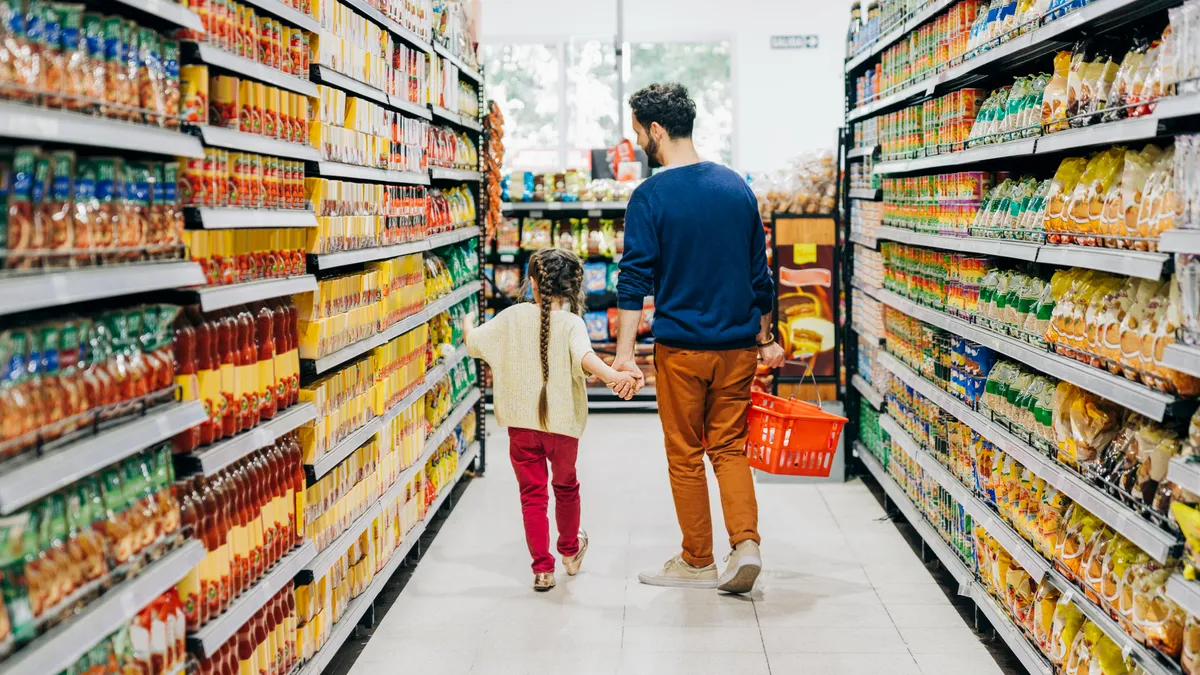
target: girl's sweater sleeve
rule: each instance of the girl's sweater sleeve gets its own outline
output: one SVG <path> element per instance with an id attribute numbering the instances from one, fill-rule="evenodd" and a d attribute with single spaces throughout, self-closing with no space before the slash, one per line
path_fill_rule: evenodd
<path id="1" fill-rule="evenodd" d="M 593 352 L 592 344 L 587 332 L 586 324 L 582 318 L 576 315 L 572 315 L 568 323 L 569 327 L 568 344 L 571 357 L 572 369 L 572 375 L 577 376 L 581 375 L 585 377 L 588 375 L 582 367 L 582 361 L 589 354 Z"/>
<path id="2" fill-rule="evenodd" d="M 490 363 L 495 363 L 493 358 L 502 340 L 502 333 L 507 322 L 506 312 L 502 311 L 492 319 L 474 328 L 468 335 L 466 339 L 466 344 L 469 356 L 473 358 L 479 358 Z"/>

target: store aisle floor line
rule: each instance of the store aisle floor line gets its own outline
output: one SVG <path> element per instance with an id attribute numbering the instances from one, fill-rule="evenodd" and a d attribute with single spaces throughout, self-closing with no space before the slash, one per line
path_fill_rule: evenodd
<path id="1" fill-rule="evenodd" d="M 446 675 L 667 675 L 671 673 L 751 675 L 999 675 L 1011 672 L 1001 647 L 1000 665 L 964 619 L 970 615 L 954 605 L 863 482 L 819 486 L 757 485 L 765 568 L 755 593 L 744 599 L 709 592 L 653 588 L 637 583 L 637 571 L 661 563 L 678 550 L 679 536 L 669 490 L 660 427 L 654 414 L 595 414 L 581 443 L 579 466 L 584 523 L 592 542 L 581 575 L 571 579 L 559 568 L 557 589 L 535 595 L 521 525 L 517 487 L 507 456 L 507 437 L 501 428 L 490 433 L 488 474 L 470 485 L 348 672 L 352 675 L 391 675 L 397 672 Z M 717 557 L 729 552 L 723 535 L 717 535 Z M 714 514 L 714 532 L 724 533 L 718 507 Z M 714 482 L 711 503 L 719 504 Z"/>

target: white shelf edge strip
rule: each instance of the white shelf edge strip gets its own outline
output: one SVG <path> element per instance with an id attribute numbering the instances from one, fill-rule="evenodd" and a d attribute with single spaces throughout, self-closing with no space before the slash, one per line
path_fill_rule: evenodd
<path id="1" fill-rule="evenodd" d="M 1200 346 L 1195 346 L 1176 343 L 1166 347 L 1163 359 L 1165 365 L 1178 371 L 1200 377 Z"/>
<path id="2" fill-rule="evenodd" d="M 16 276 L 0 279 L 0 316 L 30 310 L 159 290 L 174 289 L 205 284 L 205 278 L 200 266 L 193 262 L 162 262 L 107 266 Z"/>
<path id="3" fill-rule="evenodd" d="M 893 308 L 915 318 L 981 344 L 1043 372 L 1102 396 L 1155 420 L 1162 421 L 1168 408 L 1176 399 L 1124 378 L 1074 361 L 1062 356 L 1034 348 L 1011 338 L 978 327 L 939 311 L 919 305 L 887 290 L 882 290 L 877 297 L 880 301 Z"/>
<path id="4" fill-rule="evenodd" d="M 311 146 L 227 128 L 208 125 L 197 125 L 198 129 L 206 145 L 267 155 L 307 161 L 319 161 L 321 152 Z"/>
<path id="5" fill-rule="evenodd" d="M 315 212 L 307 210 L 219 208 L 199 207 L 186 207 L 196 214 L 203 229 L 260 229 L 289 227 L 294 228 L 310 228 L 317 227 L 317 218 Z"/>
<path id="6" fill-rule="evenodd" d="M 199 298 L 202 311 L 208 312 L 273 298 L 317 291 L 317 281 L 314 275 L 308 274 L 289 278 L 254 281 L 229 285 L 200 288 L 195 291 Z"/>
<path id="7" fill-rule="evenodd" d="M 1035 474 L 1098 517 L 1161 563 L 1165 563 L 1170 557 L 1176 538 L 1140 516 L 1127 507 L 1091 485 L 1086 480 L 1020 440 L 918 374 L 891 354 L 885 352 L 878 355 L 877 360 L 881 366 L 1014 458 Z"/>
<path id="8" fill-rule="evenodd" d="M 163 155 L 200 158 L 204 155 L 200 139 L 177 130 L 60 110 L 55 110 L 3 101 L 0 105 L 0 136 L 22 140 L 24 142 L 37 141 L 141 152 Z"/>
<path id="9" fill-rule="evenodd" d="M 870 404 L 874 409 L 878 410 L 882 409 L 884 398 L 882 394 L 871 386 L 861 375 L 855 374 L 852 379 L 852 383 L 855 388 Z"/>
<path id="10" fill-rule="evenodd" d="M 342 349 L 332 354 L 313 361 L 317 373 L 323 373 L 362 355 L 374 348 L 383 345 L 425 323 L 435 316 L 480 291 L 483 282 L 471 281 L 449 294 L 432 302 L 415 315 L 402 320 L 383 332 Z"/>
<path id="11" fill-rule="evenodd" d="M 428 185 L 430 179 L 428 173 L 398 171 L 350 164 L 334 161 L 322 160 L 317 163 L 317 174 L 324 177 L 343 178 L 371 181 L 390 184 L 409 185 Z"/>
<path id="12" fill-rule="evenodd" d="M 1180 457 L 1171 458 L 1169 465 L 1167 479 L 1185 489 L 1192 492 L 1200 492 L 1200 462 L 1192 462 Z"/>
<path id="13" fill-rule="evenodd" d="M 196 13 L 170 0 L 116 0 L 120 3 L 140 10 L 176 24 L 182 27 L 197 31 L 204 31 L 203 20 Z"/>
<path id="14" fill-rule="evenodd" d="M 431 235 L 421 240 L 388 246 L 324 254 L 313 254 L 317 269 L 325 270 L 348 265 L 387 259 L 422 252 L 477 237 L 482 233 L 479 227 L 471 226 L 448 232 Z"/>
<path id="15" fill-rule="evenodd" d="M 1163 252 L 1200 254 L 1200 229 L 1177 229 L 1164 232 L 1161 236 L 1159 243 L 1159 250 Z"/>
<path id="16" fill-rule="evenodd" d="M 248 455 L 274 442 L 283 435 L 316 418 L 316 406 L 309 402 L 301 402 L 279 413 L 272 419 L 244 433 L 194 452 L 189 458 L 199 465 L 200 473 L 210 476 Z"/>
<path id="17" fill-rule="evenodd" d="M 231 602 L 227 611 L 194 633 L 189 633 L 187 639 L 190 644 L 199 647 L 202 656 L 207 657 L 212 655 L 223 645 L 294 577 L 316 554 L 312 541 L 304 541 L 301 545 L 284 556 L 252 586 Z"/>
<path id="18" fill-rule="evenodd" d="M 113 587 L 72 617 L 35 640 L 0 665 L 0 675 L 47 675 L 64 671 L 101 640 L 128 621 L 163 592 L 175 586 L 205 555 L 204 545 L 197 541 L 189 541 L 143 569 L 140 574 Z"/>
<path id="19" fill-rule="evenodd" d="M 1053 566 L 1027 542 L 1018 535 L 1006 522 L 948 471 L 938 460 L 921 447 L 888 415 L 881 415 L 880 425 L 932 478 L 953 495 L 974 520 L 984 526 L 992 536 L 996 538 L 1021 566 L 1039 583 Z"/>
<path id="20" fill-rule="evenodd" d="M 178 433 L 192 427 L 206 419 L 205 406 L 198 400 L 184 403 L 175 403 L 151 410 L 145 415 L 131 418 L 118 425 L 82 439 L 27 462 L 4 467 L 0 474 L 0 513 L 7 515 L 28 504 L 110 465 L 153 445 L 169 440 Z"/>
<path id="21" fill-rule="evenodd" d="M 1168 597 L 1179 605 L 1192 616 L 1200 616 L 1200 582 L 1187 580 L 1181 573 L 1174 573 L 1167 583 L 1166 593 Z"/>

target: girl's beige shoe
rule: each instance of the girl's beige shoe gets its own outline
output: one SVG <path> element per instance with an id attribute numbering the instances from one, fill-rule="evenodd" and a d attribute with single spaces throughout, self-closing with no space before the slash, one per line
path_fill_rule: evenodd
<path id="1" fill-rule="evenodd" d="M 533 585 L 533 589 L 538 592 L 545 592 L 550 590 L 555 587 L 556 583 L 555 578 L 553 573 L 535 573 Z"/>
<path id="2" fill-rule="evenodd" d="M 573 576 L 577 575 L 580 569 L 585 554 L 588 548 L 588 534 L 581 528 L 578 533 L 579 545 L 579 551 L 573 556 L 563 556 L 562 561 L 568 575 Z"/>

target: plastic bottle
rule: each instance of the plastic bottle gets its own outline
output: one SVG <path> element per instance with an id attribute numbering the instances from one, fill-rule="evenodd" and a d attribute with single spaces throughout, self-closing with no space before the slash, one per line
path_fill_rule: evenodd
<path id="1" fill-rule="evenodd" d="M 240 403 L 237 399 L 237 359 L 236 355 L 237 327 L 233 314 L 227 310 L 210 316 L 216 324 L 217 350 L 222 395 L 224 399 L 224 407 L 222 411 L 222 437 L 229 438 L 240 432 L 242 422 Z"/>
<path id="2" fill-rule="evenodd" d="M 257 353 L 257 375 L 260 417 L 264 420 L 273 418 L 278 409 L 278 403 L 276 399 L 276 373 L 275 368 L 276 340 L 274 334 L 274 314 L 269 305 L 262 303 L 255 312 L 255 337 Z"/>
<path id="3" fill-rule="evenodd" d="M 200 447 L 210 445 L 220 437 L 220 421 L 222 397 L 220 391 L 219 361 L 216 349 L 215 326 L 203 317 L 198 307 L 188 307 L 185 313 L 194 333 L 195 341 L 195 357 L 198 389 L 200 399 L 205 403 L 208 419 L 197 427 L 198 443 Z"/>
<path id="4" fill-rule="evenodd" d="M 236 309 L 236 352 L 235 356 L 237 367 L 237 396 L 241 417 L 239 431 L 245 431 L 257 425 L 259 416 L 257 397 L 256 349 L 254 343 L 254 318 L 244 305 Z"/>

